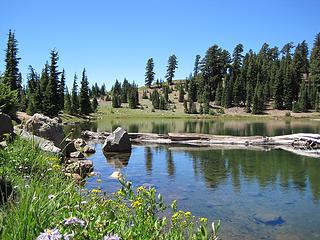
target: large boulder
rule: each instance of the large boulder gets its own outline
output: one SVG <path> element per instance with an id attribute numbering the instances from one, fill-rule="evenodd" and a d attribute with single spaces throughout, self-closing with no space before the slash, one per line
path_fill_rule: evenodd
<path id="1" fill-rule="evenodd" d="M 6 134 L 13 135 L 13 127 L 11 119 L 12 118 L 8 115 L 0 112 L 0 140 L 2 140 L 3 136 L 3 134 Z"/>
<path id="2" fill-rule="evenodd" d="M 53 142 L 55 146 L 60 147 L 61 144 L 64 138 L 64 134 L 62 126 L 59 122 L 59 118 L 50 119 L 52 118 L 46 116 L 45 115 L 36 113 L 27 121 L 24 127 L 24 131 L 25 130 L 32 133 L 37 136 L 47 139 Z"/>
<path id="3" fill-rule="evenodd" d="M 131 152 L 132 145 L 127 132 L 123 128 L 119 127 L 116 130 L 107 137 L 103 146 L 103 151 L 106 152 L 121 152 L 126 153 Z"/>

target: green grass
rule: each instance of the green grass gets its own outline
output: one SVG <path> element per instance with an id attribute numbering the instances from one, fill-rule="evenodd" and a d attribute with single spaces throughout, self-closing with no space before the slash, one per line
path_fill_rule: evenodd
<path id="1" fill-rule="evenodd" d="M 0 150 L 0 178 L 11 182 L 15 190 L 15 197 L 0 207 L 0 240 L 36 239 L 41 233 L 46 234 L 61 233 L 57 239 L 68 239 L 67 234 L 74 234 L 73 239 L 102 239 L 107 235 L 116 235 L 124 239 L 216 239 L 216 233 L 218 229 L 214 227 L 214 234 L 210 234 L 207 225 L 207 219 L 203 218 L 199 219 L 195 217 L 189 212 L 178 211 L 175 201 L 170 206 L 166 206 L 161 195 L 156 193 L 154 188 L 147 189 L 143 187 L 133 188 L 131 182 L 121 180 L 119 184 L 119 191 L 110 195 L 101 192 L 100 188 L 89 191 L 75 184 L 71 179 L 67 179 L 62 172 L 58 157 L 41 151 L 31 143 L 18 138 L 5 149 Z"/>

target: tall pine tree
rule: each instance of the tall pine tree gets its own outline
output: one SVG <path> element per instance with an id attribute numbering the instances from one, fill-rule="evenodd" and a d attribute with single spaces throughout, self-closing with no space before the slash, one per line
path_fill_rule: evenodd
<path id="1" fill-rule="evenodd" d="M 145 85 L 149 87 L 149 89 L 151 85 L 154 80 L 154 74 L 155 76 L 154 69 L 154 65 L 153 58 L 149 58 L 151 59 L 148 59 L 146 66 L 145 81 Z"/>
<path id="2" fill-rule="evenodd" d="M 92 113 L 91 105 L 89 95 L 89 85 L 86 73 L 86 72 L 85 68 L 82 73 L 82 78 L 81 83 L 79 100 L 80 106 L 80 113 L 86 115 Z"/>
<path id="3" fill-rule="evenodd" d="M 172 81 L 174 77 L 175 71 L 177 67 L 178 61 L 177 63 L 177 58 L 174 54 L 170 56 L 168 60 L 167 71 L 167 73 L 165 77 L 169 85 L 173 84 L 172 83 Z"/>

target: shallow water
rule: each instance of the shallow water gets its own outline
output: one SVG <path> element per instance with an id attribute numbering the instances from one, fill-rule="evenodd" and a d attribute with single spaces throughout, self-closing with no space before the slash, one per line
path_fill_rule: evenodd
<path id="1" fill-rule="evenodd" d="M 97 184 L 97 176 L 87 180 L 87 188 L 95 188 L 100 185 L 104 191 L 111 192 L 117 190 L 120 186 L 116 180 L 109 179 L 108 176 L 115 170 L 119 170 L 137 186 L 145 184 L 152 184 L 165 198 L 169 202 L 177 198 L 179 207 L 185 210 L 189 210 L 197 216 L 203 216 L 213 220 L 221 219 L 222 223 L 221 234 L 224 239 L 320 239 L 320 233 L 320 173 L 320 160 L 298 156 L 281 150 L 263 151 L 233 150 L 211 150 L 199 148 L 162 146 L 134 146 L 130 157 L 125 159 L 114 158 L 110 157 L 106 159 L 101 151 L 101 144 L 96 144 L 97 153 L 89 157 L 94 161 L 95 170 L 101 174 L 102 182 Z"/>
<path id="2" fill-rule="evenodd" d="M 88 157 L 94 161 L 95 170 L 101 174 L 102 182 L 97 184 L 97 177 L 89 178 L 87 182 L 87 188 L 95 188 L 99 186 L 106 192 L 115 192 L 120 186 L 117 181 L 107 178 L 113 171 L 119 170 L 137 186 L 145 184 L 153 184 L 164 197 L 168 203 L 177 198 L 180 209 L 189 210 L 195 215 L 209 218 L 211 221 L 221 219 L 222 223 L 221 233 L 222 239 L 320 239 L 320 160 L 296 155 L 280 150 L 261 151 L 245 150 L 214 150 L 206 148 L 162 146 L 155 145 L 145 146 L 134 146 L 130 156 L 105 158 L 101 150 L 101 144 L 96 144 L 97 153 Z M 120 125 L 130 132 L 150 132 L 157 133 L 180 132 L 191 132 L 242 136 L 257 135 L 264 135 L 271 136 L 301 132 L 320 133 L 320 122 L 308 120 L 294 120 L 290 121 L 280 120 L 225 120 L 147 119 L 105 119 L 92 123 L 66 127 L 66 132 L 75 127 L 73 136 L 79 136 L 82 129 L 88 129 L 94 131 L 111 131 Z"/>

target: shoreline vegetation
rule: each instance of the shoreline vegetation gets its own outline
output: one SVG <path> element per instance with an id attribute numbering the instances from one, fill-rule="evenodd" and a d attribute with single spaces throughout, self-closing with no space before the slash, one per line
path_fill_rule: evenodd
<path id="1" fill-rule="evenodd" d="M 37 239 L 157 239 L 216 239 L 220 223 L 216 226 L 212 225 L 213 230 L 209 230 L 207 219 L 194 217 L 191 213 L 178 210 L 176 200 L 169 207 L 165 204 L 161 195 L 157 194 L 153 187 L 142 187 L 133 188 L 132 183 L 123 179 L 119 179 L 119 191 L 109 195 L 101 191 L 100 187 L 90 190 L 83 188 L 64 175 L 61 160 L 58 156 L 42 152 L 30 142 L 18 137 L 4 149 L 0 149 L 0 170 L 1 192 L 7 194 L 6 202 L 2 202 L 0 206 L 0 238 L 4 240 Z M 100 177 L 97 182 L 101 182 Z"/>

